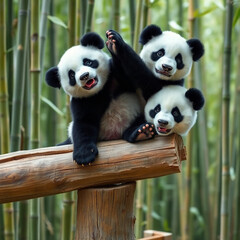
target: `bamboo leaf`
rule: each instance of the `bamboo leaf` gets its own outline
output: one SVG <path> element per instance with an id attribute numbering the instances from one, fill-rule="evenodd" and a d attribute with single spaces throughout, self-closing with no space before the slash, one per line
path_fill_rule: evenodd
<path id="1" fill-rule="evenodd" d="M 43 101 L 45 103 L 51 108 L 58 114 L 62 117 L 64 117 L 64 113 L 54 104 L 49 100 L 46 98 L 42 96 L 41 97 L 41 101 Z"/>
<path id="2" fill-rule="evenodd" d="M 66 29 L 68 29 L 67 25 L 59 18 L 55 16 L 48 16 L 48 19 L 57 25 L 64 27 Z"/>
<path id="3" fill-rule="evenodd" d="M 239 9 L 238 7 L 234 16 L 233 23 L 233 28 L 235 26 L 237 22 L 240 17 L 240 6 Z"/>

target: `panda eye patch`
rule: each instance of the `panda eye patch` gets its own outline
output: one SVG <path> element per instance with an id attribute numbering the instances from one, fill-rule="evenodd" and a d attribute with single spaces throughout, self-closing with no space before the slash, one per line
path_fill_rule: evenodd
<path id="1" fill-rule="evenodd" d="M 183 117 L 180 112 L 178 108 L 179 107 L 174 107 L 171 112 L 171 113 L 173 116 L 174 120 L 178 123 L 182 121 L 183 119 Z"/>
<path id="2" fill-rule="evenodd" d="M 83 60 L 83 64 L 84 66 L 88 66 L 92 68 L 96 68 L 100 65 L 99 64 L 97 60 L 91 60 L 87 58 L 84 58 Z"/>
<path id="3" fill-rule="evenodd" d="M 154 61 L 158 61 L 157 60 L 165 55 L 165 51 L 163 48 L 159 50 L 155 52 L 154 51 L 151 55 L 151 59 Z"/>
<path id="4" fill-rule="evenodd" d="M 72 87 L 73 86 L 76 84 L 75 76 L 75 72 L 72 70 L 70 70 L 68 71 L 69 83 Z"/>
<path id="5" fill-rule="evenodd" d="M 177 65 L 177 69 L 183 69 L 184 66 L 182 58 L 182 55 L 179 53 L 175 58 Z"/>
<path id="6" fill-rule="evenodd" d="M 161 111 L 161 107 L 159 103 L 155 108 L 149 111 L 149 113 L 150 117 L 154 118 L 158 112 L 159 113 Z"/>

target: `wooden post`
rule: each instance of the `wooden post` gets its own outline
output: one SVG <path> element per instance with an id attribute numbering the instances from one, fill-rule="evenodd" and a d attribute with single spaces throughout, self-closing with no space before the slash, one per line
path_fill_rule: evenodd
<path id="1" fill-rule="evenodd" d="M 131 183 L 118 185 L 114 185 L 106 187 L 92 188 L 78 190 L 78 200 L 77 219 L 76 240 L 113 240 L 111 239 L 120 240 L 131 240 L 135 239 L 134 232 L 134 226 L 135 218 L 133 212 L 133 208 L 134 194 L 136 185 L 135 181 Z"/>

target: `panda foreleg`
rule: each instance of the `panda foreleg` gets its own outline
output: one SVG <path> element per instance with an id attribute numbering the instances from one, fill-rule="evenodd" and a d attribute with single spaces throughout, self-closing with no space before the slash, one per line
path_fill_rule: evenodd
<path id="1" fill-rule="evenodd" d="M 123 134 L 123 139 L 127 141 L 132 143 L 144 140 L 153 139 L 156 134 L 155 129 L 152 123 L 147 123 L 143 116 L 141 116 L 137 118 L 130 127 L 125 130 Z"/>
<path id="2" fill-rule="evenodd" d="M 97 143 L 98 135 L 99 131 L 99 127 L 86 123 L 75 121 L 74 120 L 72 130 L 73 150 L 73 160 L 77 162 L 77 164 L 82 165 L 86 165 L 92 163 L 95 159 L 98 154 Z"/>

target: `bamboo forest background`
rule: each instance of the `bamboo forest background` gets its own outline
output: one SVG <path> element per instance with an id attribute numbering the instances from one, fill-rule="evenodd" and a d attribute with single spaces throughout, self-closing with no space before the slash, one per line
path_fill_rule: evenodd
<path id="1" fill-rule="evenodd" d="M 183 162 L 182 173 L 174 175 L 138 182 L 135 211 L 136 219 L 136 237 L 141 238 L 143 229 L 151 229 L 173 232 L 173 239 L 240 240 L 240 133 L 239 129 L 240 117 L 239 97 L 240 85 L 240 1 L 204 0 L 200 1 L 194 0 L 141 0 L 137 1 L 129 0 L 88 0 L 41 0 L 0 0 L 0 112 L 1 130 L 0 138 L 2 154 L 23 149 L 52 146 L 66 138 L 69 115 L 69 101 L 63 91 L 47 87 L 44 80 L 45 73 L 48 68 L 55 66 L 66 49 L 79 43 L 80 36 L 89 31 L 96 31 L 105 39 L 105 30 L 114 29 L 120 32 L 125 40 L 139 53 L 138 37 L 143 27 L 151 23 L 159 25 L 163 30 L 170 30 L 178 32 L 186 38 L 197 37 L 205 44 L 205 54 L 202 60 L 195 64 L 192 73 L 185 82 L 188 87 L 194 86 L 202 90 L 206 99 L 206 105 L 199 115 L 197 124 L 185 140 L 187 147 L 188 161 Z M 75 219 L 75 193 L 68 193 L 44 198 L 0 205 L 0 240 L 25 240 L 74 239 Z"/>

